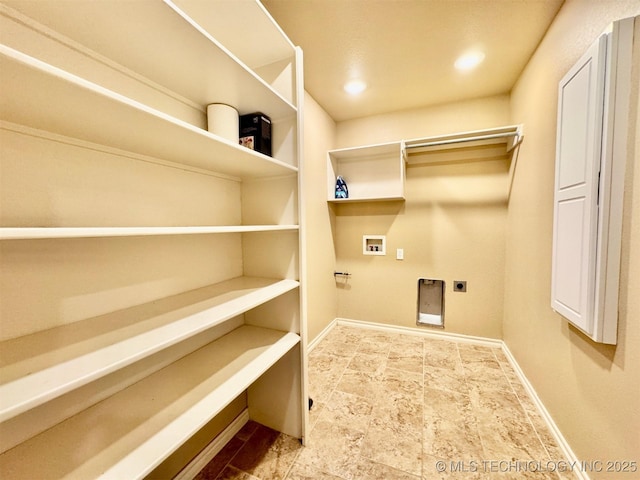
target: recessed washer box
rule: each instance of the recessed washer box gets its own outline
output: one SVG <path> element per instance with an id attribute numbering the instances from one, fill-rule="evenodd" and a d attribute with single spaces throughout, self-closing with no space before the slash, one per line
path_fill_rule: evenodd
<path id="1" fill-rule="evenodd" d="M 386 255 L 386 236 L 382 235 L 363 235 L 363 255 Z"/>

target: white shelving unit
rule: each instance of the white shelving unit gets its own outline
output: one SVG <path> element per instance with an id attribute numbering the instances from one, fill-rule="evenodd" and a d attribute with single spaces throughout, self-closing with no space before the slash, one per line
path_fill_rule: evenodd
<path id="1" fill-rule="evenodd" d="M 55 67 L 5 46 L 0 46 L 0 68 L 3 72 L 4 93 L 0 107 L 3 113 L 3 120 L 102 145 L 110 146 L 133 152 L 239 177 L 256 177 L 281 174 L 297 170 L 294 166 L 256 152 L 247 155 L 246 149 L 195 126 Z M 23 91 L 36 92 L 24 99 Z M 96 116 L 96 110 L 103 113 Z"/>
<path id="2" fill-rule="evenodd" d="M 13 17 L 23 23 L 44 25 L 43 32 L 52 33 L 57 42 L 74 46 L 109 65 L 114 65 L 153 86 L 159 86 L 165 91 L 197 108 L 210 103 L 212 98 L 218 102 L 233 105 L 242 113 L 263 111 L 275 119 L 288 115 L 295 110 L 293 95 L 274 88 L 254 70 L 257 66 L 269 64 L 284 60 L 292 55 L 293 46 L 260 5 L 253 1 L 232 2 L 238 6 L 217 6 L 215 11 L 192 0 L 186 0 L 175 3 L 169 0 L 153 2 L 98 2 L 83 2 L 71 8 L 63 8 L 52 2 L 29 3 L 21 0 L 5 0 L 3 11 L 18 11 Z M 252 18 L 261 25 L 257 28 L 269 31 L 269 38 L 279 37 L 277 52 L 252 67 L 240 61 L 233 48 L 245 51 L 251 48 L 270 51 L 268 41 L 250 45 L 241 37 L 254 26 L 250 22 Z M 8 24 L 4 29 L 3 44 L 38 58 L 39 42 L 27 43 L 33 39 L 26 35 L 13 35 L 21 29 L 15 25 Z M 109 88 L 113 79 L 106 78 L 103 71 L 88 71 L 82 63 L 61 60 L 61 69 Z M 224 45 L 217 38 L 236 38 L 234 45 Z M 92 29 L 87 27 L 100 18 L 100 28 Z M 206 25 L 215 22 L 215 31 L 206 31 Z M 52 101 L 51 94 L 34 92 Z M 180 32 L 179 36 L 166 34 L 173 31 Z M 215 21 L 218 8 L 222 11 Z M 195 13 L 192 18 L 185 10 Z M 132 40 L 136 42 L 132 49 Z"/>
<path id="3" fill-rule="evenodd" d="M 3 478 L 115 478 L 172 477 L 217 436 L 223 434 L 225 419 L 248 417 L 305 441 L 308 402 L 305 371 L 304 258 L 299 202 L 302 100 L 302 56 L 257 0 L 206 3 L 193 0 L 145 2 L 38 2 L 3 0 L 0 4 L 0 75 L 3 87 L 0 103 L 0 179 L 0 309 L 0 468 Z M 261 111 L 272 118 L 273 157 L 249 150 L 206 131 L 206 105 L 217 101 L 234 105 L 241 114 Z"/>
<path id="4" fill-rule="evenodd" d="M 292 290 L 300 284 L 293 280 L 274 280 L 244 277 L 235 279 L 166 298 L 159 302 L 137 306 L 101 317 L 38 332 L 27 336 L 5 341 L 1 344 L 4 358 L 2 369 L 4 383 L 0 387 L 0 421 L 4 421 L 54 398 L 193 336 Z M 143 323 L 135 320 L 145 318 Z"/>
<path id="5" fill-rule="evenodd" d="M 402 141 L 382 144 L 333 150 L 328 152 L 328 201 L 337 203 L 371 201 L 404 200 L 405 162 L 405 149 Z M 349 192 L 349 197 L 344 199 L 335 199 L 335 184 L 337 176 L 341 176 L 345 179 Z"/>
<path id="6" fill-rule="evenodd" d="M 336 203 L 405 200 L 404 189 L 406 173 L 406 165 L 433 164 L 503 159 L 511 161 L 509 176 L 509 185 L 511 185 L 516 165 L 514 153 L 523 139 L 522 125 L 517 125 L 406 140 L 381 144 L 352 147 L 328 151 L 328 201 Z M 335 199 L 335 182 L 338 174 L 344 178 L 349 189 L 349 199 Z"/>
<path id="7" fill-rule="evenodd" d="M 79 478 L 143 478 L 224 407 L 231 399 L 240 394 L 282 357 L 299 343 L 299 337 L 291 332 L 282 332 L 250 326 L 243 326 L 60 424 L 33 438 L 4 454 L 2 460 L 3 478 L 62 478 L 68 476 Z M 91 442 L 77 441 L 90 431 Z M 35 456 L 38 461 L 24 461 Z"/>

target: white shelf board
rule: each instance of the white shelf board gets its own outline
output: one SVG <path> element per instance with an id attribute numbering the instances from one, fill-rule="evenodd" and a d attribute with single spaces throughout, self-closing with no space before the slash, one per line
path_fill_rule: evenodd
<path id="1" fill-rule="evenodd" d="M 360 161 L 364 157 L 375 157 L 380 155 L 401 154 L 403 147 L 403 142 L 390 142 L 379 144 L 353 147 L 331 150 L 328 152 L 332 159 L 336 160 L 342 163 L 350 161 Z"/>
<path id="2" fill-rule="evenodd" d="M 28 2 L 7 0 L 6 4 L 10 7 L 79 44 L 202 106 L 212 103 L 225 103 L 234 106 L 241 114 L 261 111 L 275 120 L 295 113 L 295 107 L 272 88 L 216 40 L 200 31 L 170 6 L 171 2 L 151 1 L 140 1 L 76 2 L 71 9 L 66 2 Z M 252 28 L 250 22 L 256 17 L 250 14 L 242 25 L 242 31 Z M 259 52 L 265 43 L 258 43 L 255 47 Z M 248 8 L 243 7 L 234 13 L 238 15 Z M 206 2 L 200 2 L 205 6 L 211 6 Z M 240 23 L 243 19 L 238 18 L 235 22 Z"/>
<path id="3" fill-rule="evenodd" d="M 298 171 L 295 167 L 273 158 L 248 149 L 180 120 L 6 46 L 0 44 L 0 75 L 3 87 L 3 94 L 0 98 L 0 112 L 2 120 L 115 148 L 242 178 L 250 178 L 281 175 Z"/>
<path id="4" fill-rule="evenodd" d="M 200 0 L 172 0 L 171 2 L 192 18 L 222 44 L 235 54 L 240 60 L 253 69 L 285 59 L 294 57 L 294 46 L 261 3 L 256 0 L 216 0 L 215 9 L 210 8 L 209 4 Z M 242 35 L 238 35 L 239 31 L 243 31 Z"/>
<path id="5" fill-rule="evenodd" d="M 0 466 L 4 480 L 31 478 L 76 478 L 141 479 L 150 472 L 281 358 L 301 340 L 297 334 L 249 326 L 243 326 L 137 383 L 1 455 Z"/>
<path id="6" fill-rule="evenodd" d="M 0 240 L 46 239 L 67 238 L 89 238 L 108 237 L 141 236 L 184 235 L 207 234 L 242 233 L 281 231 L 294 231 L 299 229 L 299 225 L 253 225 L 251 226 L 200 226 L 178 227 L 0 227 Z"/>
<path id="7" fill-rule="evenodd" d="M 234 279 L 86 320 L 58 327 L 0 343 L 2 354 L 0 366 L 0 422 L 8 419 L 81 386 L 191 337 L 298 287 L 300 282 L 288 279 L 280 280 L 246 277 L 239 277 Z"/>
<path id="8" fill-rule="evenodd" d="M 390 196 L 386 197 L 382 196 L 378 196 L 374 197 L 364 197 L 340 199 L 330 198 L 329 197 L 328 202 L 333 203 L 347 203 L 370 202 L 398 201 L 404 201 L 406 197 L 400 196 Z"/>

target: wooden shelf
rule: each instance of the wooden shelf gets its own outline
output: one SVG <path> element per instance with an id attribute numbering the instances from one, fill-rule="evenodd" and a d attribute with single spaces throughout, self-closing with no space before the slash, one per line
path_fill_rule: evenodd
<path id="1" fill-rule="evenodd" d="M 296 110 L 292 103 L 269 85 L 229 50 L 237 45 L 224 46 L 211 35 L 205 35 L 193 21 L 180 15 L 179 8 L 170 1 L 142 2 L 80 2 L 71 8 L 64 2 L 13 2 L 9 0 L 6 4 L 66 38 L 61 41 L 72 41 L 148 79 L 204 108 L 208 103 L 225 103 L 234 106 L 241 114 L 262 111 L 274 120 L 292 115 Z M 264 24 L 268 20 L 260 18 L 261 8 L 257 3 L 244 1 L 227 6 L 223 15 L 218 15 L 218 5 L 211 9 L 218 17 L 218 21 L 242 26 L 232 34 L 246 31 L 252 19 Z M 283 49 L 282 39 L 278 39 L 278 55 L 285 54 L 291 59 L 294 55 L 294 48 Z M 255 46 L 256 53 L 268 48 L 268 43 L 264 39 Z M 270 33 L 266 40 L 277 38 L 278 34 Z M 7 45 L 11 45 L 12 40 L 8 38 Z M 134 49 L 130 44 L 135 39 Z"/>
<path id="2" fill-rule="evenodd" d="M 234 279 L 86 320 L 39 332 L 0 343 L 3 354 L 0 367 L 2 382 L 0 386 L 0 422 L 8 419 L 101 377 L 206 330 L 298 287 L 300 283 L 294 280 L 279 280 L 245 277 Z"/>
<path id="3" fill-rule="evenodd" d="M 254 225 L 250 226 L 201 226 L 179 227 L 0 227 L 0 240 L 48 239 L 65 238 L 87 238 L 110 237 L 145 236 L 182 235 L 239 233 L 287 231 L 296 231 L 300 227 L 296 225 Z"/>
<path id="4" fill-rule="evenodd" d="M 5 480 L 32 478 L 88 478 L 139 479 L 145 476 L 240 394 L 298 343 L 301 339 L 297 334 L 249 326 L 243 326 L 122 391 L 0 455 L 0 469 Z"/>
<path id="5" fill-rule="evenodd" d="M 405 151 L 403 141 L 381 144 L 333 150 L 328 152 L 328 201 L 337 203 L 400 200 L 404 200 L 405 164 Z M 342 176 L 346 181 L 349 192 L 349 199 L 335 199 L 335 182 L 338 175 Z"/>
<path id="6" fill-rule="evenodd" d="M 251 178 L 280 175 L 297 172 L 297 168 L 281 161 L 248 149 L 180 120 L 6 46 L 0 44 L 0 69 L 3 86 L 0 108 L 3 120 L 66 136 L 132 152 L 242 178 Z"/>

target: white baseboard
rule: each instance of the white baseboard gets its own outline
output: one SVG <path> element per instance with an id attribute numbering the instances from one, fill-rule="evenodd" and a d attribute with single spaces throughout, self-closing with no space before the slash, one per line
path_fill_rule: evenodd
<path id="1" fill-rule="evenodd" d="M 418 327 L 405 327 L 351 319 L 341 318 L 336 318 L 337 324 L 355 327 L 413 335 L 437 339 L 441 339 L 458 342 L 493 347 L 499 347 L 503 344 L 502 340 L 446 332 L 440 331 L 427 331 Z"/>
<path id="2" fill-rule="evenodd" d="M 192 480 L 224 447 L 242 428 L 249 420 L 249 416 L 248 409 L 245 409 L 210 443 L 193 459 L 174 477 L 174 480 Z"/>
<path id="3" fill-rule="evenodd" d="M 334 328 L 338 321 L 338 319 L 335 319 L 326 326 L 308 345 L 307 350 L 309 353 L 327 336 L 330 331 Z"/>
<path id="4" fill-rule="evenodd" d="M 343 325 L 353 327 L 413 335 L 436 339 L 443 339 L 463 343 L 492 347 L 498 347 L 502 349 L 524 387 L 542 416 L 563 453 L 565 461 L 573 465 L 580 465 L 580 462 L 552 418 L 510 351 L 506 343 L 502 340 L 436 331 L 425 331 L 416 327 L 406 327 L 342 318 L 336 318 L 322 333 L 323 339 L 335 325 Z M 589 474 L 578 468 L 572 469 L 579 480 L 590 480 Z M 314 343 L 320 343 L 317 338 Z"/>
<path id="5" fill-rule="evenodd" d="M 502 350 L 516 373 L 516 374 L 534 403 L 542 417 L 545 421 L 558 445 L 562 451 L 565 459 L 571 464 L 577 466 L 581 464 L 577 457 L 553 420 L 550 414 L 546 408 L 530 383 L 506 344 L 502 341 Z M 574 468 L 573 471 L 579 480 L 591 480 L 586 471 L 579 468 Z"/>

